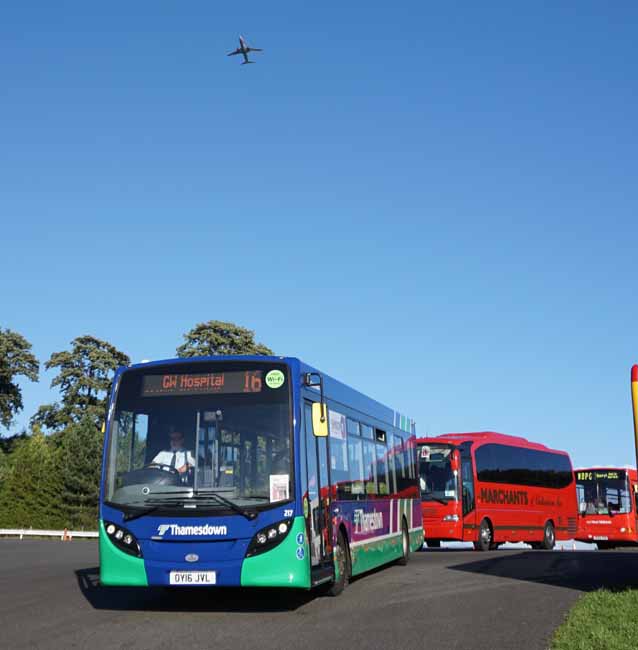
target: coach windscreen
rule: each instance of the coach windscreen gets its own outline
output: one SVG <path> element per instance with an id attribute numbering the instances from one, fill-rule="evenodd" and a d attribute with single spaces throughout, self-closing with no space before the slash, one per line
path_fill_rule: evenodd
<path id="1" fill-rule="evenodd" d="M 419 446 L 419 474 L 422 499 L 426 501 L 437 501 L 445 503 L 458 498 L 457 477 L 452 468 L 452 459 L 453 447 L 445 445 L 428 444 Z"/>

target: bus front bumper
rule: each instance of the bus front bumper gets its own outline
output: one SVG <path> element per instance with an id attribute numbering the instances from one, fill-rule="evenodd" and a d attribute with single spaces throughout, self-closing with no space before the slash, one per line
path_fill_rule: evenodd
<path id="1" fill-rule="evenodd" d="M 289 533 L 283 541 L 271 550 L 246 558 L 244 554 L 249 540 L 239 540 L 223 543 L 223 549 L 216 542 L 157 542 L 141 539 L 142 558 L 130 555 L 117 548 L 108 537 L 101 521 L 99 535 L 100 565 L 100 582 L 106 586 L 192 586 L 192 584 L 171 585 L 171 572 L 182 572 L 213 573 L 214 586 L 223 587 L 239 586 L 254 587 L 286 587 L 307 589 L 311 587 L 309 553 L 305 532 L 304 518 L 298 517 L 294 521 Z M 197 556 L 197 560 L 190 562 L 185 560 L 186 556 Z M 231 557 L 239 553 L 242 557 Z"/>

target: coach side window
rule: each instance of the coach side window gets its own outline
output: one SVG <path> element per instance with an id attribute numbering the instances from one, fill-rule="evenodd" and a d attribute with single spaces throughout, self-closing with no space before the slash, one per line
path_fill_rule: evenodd
<path id="1" fill-rule="evenodd" d="M 566 455 L 506 445 L 494 444 L 487 444 L 478 448 L 476 452 L 477 474 L 478 480 L 483 482 L 504 483 L 559 489 L 564 488 L 571 484 L 573 480 L 573 476 L 570 463 Z"/>
<path id="2" fill-rule="evenodd" d="M 471 441 L 460 444 L 461 456 L 462 499 L 463 517 L 475 509 L 474 493 L 474 482 L 471 452 Z"/>

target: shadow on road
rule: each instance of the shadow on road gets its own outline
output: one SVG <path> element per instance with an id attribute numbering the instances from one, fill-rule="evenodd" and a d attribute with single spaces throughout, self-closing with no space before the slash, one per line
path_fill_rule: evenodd
<path id="1" fill-rule="evenodd" d="M 124 587 L 103 587 L 99 581 L 99 567 L 91 567 L 75 571 L 79 587 L 83 595 L 93 608 L 101 610 L 134 611 L 143 610 L 174 612 L 279 612 L 292 611 L 306 604 L 317 597 L 317 593 L 297 590 L 276 589 L 234 588 L 207 589 L 203 588 L 172 588 L 150 587 L 146 588 Z"/>
<path id="2" fill-rule="evenodd" d="M 508 555 L 488 556 L 483 559 L 462 564 L 450 565 L 448 569 L 557 586 L 584 591 L 590 591 L 602 588 L 617 590 L 629 587 L 638 587 L 638 553 L 626 552 L 608 552 L 602 553 L 580 552 L 556 552 L 530 551 Z"/>

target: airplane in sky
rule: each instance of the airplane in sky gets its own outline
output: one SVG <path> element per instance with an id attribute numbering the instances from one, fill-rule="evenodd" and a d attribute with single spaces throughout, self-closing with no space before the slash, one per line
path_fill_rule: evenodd
<path id="1" fill-rule="evenodd" d="M 243 65 L 255 62 L 248 59 L 248 52 L 260 52 L 264 51 L 260 48 L 249 47 L 242 36 L 240 34 L 239 39 L 240 47 L 234 51 L 228 54 L 227 56 L 231 56 L 235 55 L 242 54 L 244 58 Z"/>

